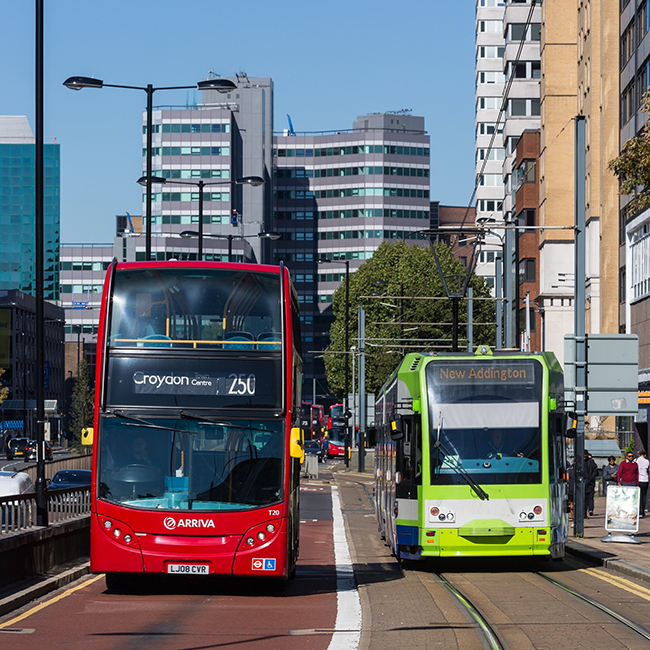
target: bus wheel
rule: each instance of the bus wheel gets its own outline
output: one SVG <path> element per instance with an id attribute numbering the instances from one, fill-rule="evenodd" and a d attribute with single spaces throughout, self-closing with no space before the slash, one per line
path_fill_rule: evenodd
<path id="1" fill-rule="evenodd" d="M 133 580 L 131 576 L 123 573 L 105 573 L 105 582 L 108 591 L 115 593 L 121 593 L 128 592 L 133 586 Z"/>

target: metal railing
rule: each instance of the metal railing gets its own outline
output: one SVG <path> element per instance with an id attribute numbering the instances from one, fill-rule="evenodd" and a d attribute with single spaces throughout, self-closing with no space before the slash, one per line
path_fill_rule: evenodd
<path id="1" fill-rule="evenodd" d="M 36 498 L 34 493 L 0 497 L 0 536 L 25 531 L 37 527 L 36 520 Z M 54 523 L 90 514 L 91 498 L 90 487 L 86 486 L 80 488 L 50 489 L 47 493 L 48 521 Z"/>

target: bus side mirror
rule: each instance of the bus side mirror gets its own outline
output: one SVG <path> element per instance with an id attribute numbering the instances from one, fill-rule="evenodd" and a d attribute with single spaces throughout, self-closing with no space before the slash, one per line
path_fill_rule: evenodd
<path id="1" fill-rule="evenodd" d="M 570 412 L 566 414 L 566 418 L 565 437 L 569 439 L 573 439 L 576 437 L 577 423 L 577 417 L 575 413 Z"/>
<path id="2" fill-rule="evenodd" d="M 302 429 L 298 427 L 291 428 L 290 441 L 290 455 L 292 458 L 296 458 L 300 459 L 301 463 L 304 462 L 304 453 L 303 434 Z"/>
<path id="3" fill-rule="evenodd" d="M 391 440 L 401 440 L 404 436 L 404 432 L 402 416 L 398 415 L 392 420 L 390 424 L 391 428 Z"/>
<path id="4" fill-rule="evenodd" d="M 83 428 L 81 432 L 81 441 L 82 445 L 92 445 L 94 440 L 94 430 L 92 426 L 88 428 Z"/>

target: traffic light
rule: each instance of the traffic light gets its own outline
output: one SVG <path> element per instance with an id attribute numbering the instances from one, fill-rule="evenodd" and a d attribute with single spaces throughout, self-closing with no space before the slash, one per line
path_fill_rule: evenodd
<path id="1" fill-rule="evenodd" d="M 231 225 L 235 227 L 237 227 L 239 222 L 239 214 L 236 210 L 232 210 L 231 217 Z"/>

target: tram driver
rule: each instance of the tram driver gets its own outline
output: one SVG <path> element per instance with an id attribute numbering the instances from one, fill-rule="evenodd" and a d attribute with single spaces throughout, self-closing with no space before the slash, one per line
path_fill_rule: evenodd
<path id="1" fill-rule="evenodd" d="M 510 444 L 509 436 L 504 433 L 503 429 L 498 428 L 490 430 L 490 434 L 487 441 L 487 458 L 494 459 L 499 459 L 505 456 L 514 457 L 512 456 L 523 457 L 523 453 L 520 451 L 514 448 L 514 445 Z"/>

